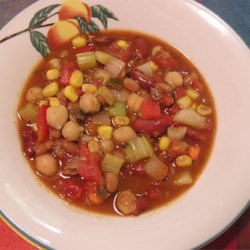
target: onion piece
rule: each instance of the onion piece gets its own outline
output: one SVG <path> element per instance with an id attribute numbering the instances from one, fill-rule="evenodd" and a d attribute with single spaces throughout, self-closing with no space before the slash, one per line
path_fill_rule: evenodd
<path id="1" fill-rule="evenodd" d="M 113 78 L 117 78 L 120 73 L 124 68 L 125 67 L 125 63 L 122 61 L 114 57 L 112 57 L 104 67 L 105 70 L 107 71 L 111 74 Z"/>
<path id="2" fill-rule="evenodd" d="M 96 125 L 110 125 L 111 123 L 109 113 L 108 111 L 104 110 L 105 111 L 101 111 L 93 115 L 91 119 L 92 123 Z"/>
<path id="3" fill-rule="evenodd" d="M 152 77 L 153 73 L 153 72 L 150 62 L 146 62 L 148 63 L 145 63 L 137 67 L 137 69 L 138 69 L 143 72 L 146 76 L 151 77 Z"/>
<path id="4" fill-rule="evenodd" d="M 149 158 L 144 167 L 144 171 L 152 178 L 157 181 L 160 181 L 166 178 L 168 171 L 168 167 L 163 162 L 159 160 L 159 158 L 154 156 L 154 157 Z"/>
<path id="5" fill-rule="evenodd" d="M 177 175 L 174 180 L 174 185 L 180 186 L 185 185 L 189 185 L 193 183 L 193 179 L 191 175 L 190 171 L 186 170 L 188 171 L 184 171 Z"/>
<path id="6" fill-rule="evenodd" d="M 110 89 L 113 94 L 117 100 L 118 101 L 122 102 L 126 102 L 127 99 L 130 94 L 130 93 L 127 89 L 123 88 L 119 91 L 114 89 Z"/>
<path id="7" fill-rule="evenodd" d="M 187 127 L 170 127 L 167 129 L 167 133 L 170 140 L 177 140 L 179 141 L 183 139 L 186 134 L 187 130 Z"/>
<path id="8" fill-rule="evenodd" d="M 173 119 L 174 122 L 200 129 L 205 129 L 206 127 L 206 118 L 202 116 L 192 109 L 190 108 L 185 108 L 187 109 L 183 109 L 177 112 Z"/>

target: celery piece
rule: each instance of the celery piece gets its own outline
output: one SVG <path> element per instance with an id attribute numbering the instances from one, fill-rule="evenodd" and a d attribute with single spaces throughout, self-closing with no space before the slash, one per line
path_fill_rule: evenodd
<path id="1" fill-rule="evenodd" d="M 128 142 L 125 148 L 125 153 L 127 158 L 130 163 L 134 163 L 138 161 L 146 158 L 151 157 L 155 154 L 154 151 L 154 150 L 151 144 L 145 136 L 141 136 L 143 137 L 137 137 L 137 138 L 133 140 Z"/>
<path id="2" fill-rule="evenodd" d="M 106 153 L 103 159 L 101 164 L 102 168 L 102 171 L 107 172 L 109 172 L 117 175 L 118 174 L 119 174 L 121 168 L 124 162 L 124 159 L 121 158 L 112 154 Z"/>
<path id="3" fill-rule="evenodd" d="M 110 107 L 109 111 L 111 116 L 126 116 L 126 107 L 125 103 L 118 101 L 117 101 Z"/>
<path id="4" fill-rule="evenodd" d="M 77 59 L 77 62 L 80 69 L 83 70 L 96 67 L 97 65 L 95 54 L 93 51 L 89 51 L 91 52 L 87 52 L 81 53 L 76 55 Z"/>
<path id="5" fill-rule="evenodd" d="M 36 122 L 36 121 L 38 110 L 35 105 L 31 103 L 27 103 L 24 107 L 19 110 L 19 113 L 21 117 L 25 120 L 33 123 Z"/>
<path id="6" fill-rule="evenodd" d="M 120 91 L 123 87 L 122 80 L 118 78 L 113 78 L 109 80 L 108 85 L 109 86 L 114 89 Z"/>
<path id="7" fill-rule="evenodd" d="M 100 51 L 96 51 L 95 53 L 96 59 L 97 61 L 105 65 L 108 63 L 111 58 L 111 54 L 110 56 L 108 53 Z"/>
<path id="8" fill-rule="evenodd" d="M 116 101 L 115 96 L 113 94 L 107 87 L 103 86 L 104 87 L 99 88 L 96 94 L 101 103 L 103 102 L 108 104 L 111 105 Z"/>

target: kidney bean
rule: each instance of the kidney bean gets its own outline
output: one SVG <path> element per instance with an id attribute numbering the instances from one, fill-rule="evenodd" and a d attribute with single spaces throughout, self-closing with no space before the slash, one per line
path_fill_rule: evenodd
<path id="1" fill-rule="evenodd" d="M 54 141 L 52 140 L 48 140 L 40 144 L 38 144 L 35 148 L 36 157 L 37 156 L 39 156 L 46 153 L 52 149 L 54 145 Z"/>
<path id="2" fill-rule="evenodd" d="M 34 157 L 35 155 L 35 151 L 34 149 L 35 145 L 36 137 L 34 133 L 31 128 L 30 128 L 27 127 L 22 130 L 22 134 L 24 141 L 24 151 L 25 155 L 27 155 L 29 157 Z"/>
<path id="3" fill-rule="evenodd" d="M 139 70 L 137 69 L 135 69 L 131 71 L 132 79 L 136 80 L 142 88 L 146 89 L 150 89 L 153 84 L 153 81 Z"/>

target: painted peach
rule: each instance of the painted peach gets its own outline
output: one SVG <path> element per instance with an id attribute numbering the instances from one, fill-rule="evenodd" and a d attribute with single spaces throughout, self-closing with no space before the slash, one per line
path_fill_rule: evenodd
<path id="1" fill-rule="evenodd" d="M 81 32 L 80 28 L 78 24 L 77 20 L 73 19 L 67 19 L 69 20 L 58 21 L 53 24 L 50 28 L 47 35 L 48 43 L 51 49 L 56 49 L 60 47 L 66 43 L 77 35 L 79 35 Z"/>
<path id="2" fill-rule="evenodd" d="M 90 7 L 86 4 L 78 0 L 64 0 L 60 8 L 59 13 L 59 20 L 63 20 L 78 17 L 83 17 L 86 21 L 87 24 L 89 24 L 91 17 L 91 11 Z"/>

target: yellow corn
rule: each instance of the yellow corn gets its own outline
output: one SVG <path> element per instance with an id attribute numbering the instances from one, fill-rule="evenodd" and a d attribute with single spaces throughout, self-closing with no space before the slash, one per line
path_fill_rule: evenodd
<path id="1" fill-rule="evenodd" d="M 94 140 L 90 140 L 88 143 L 88 148 L 90 152 L 98 152 L 100 150 L 99 143 L 98 142 Z"/>
<path id="2" fill-rule="evenodd" d="M 176 165 L 179 167 L 190 167 L 193 163 L 193 161 L 191 157 L 187 155 L 180 155 L 182 156 L 178 156 L 176 159 Z"/>
<path id="3" fill-rule="evenodd" d="M 58 98 L 56 97 L 52 97 L 50 98 L 49 99 L 49 103 L 51 107 L 57 106 L 60 105 L 60 102 Z"/>
<path id="4" fill-rule="evenodd" d="M 212 109 L 209 107 L 203 104 L 200 104 L 197 108 L 197 112 L 201 115 L 206 116 L 211 114 L 212 113 Z"/>
<path id="5" fill-rule="evenodd" d="M 59 70 L 57 69 L 51 69 L 46 72 L 46 76 L 48 80 L 57 80 L 59 77 Z"/>
<path id="6" fill-rule="evenodd" d="M 77 36 L 79 37 L 75 37 L 72 41 L 72 45 L 77 48 L 85 46 L 87 44 L 87 40 L 85 36 Z"/>
<path id="7" fill-rule="evenodd" d="M 111 126 L 103 125 L 104 126 L 100 126 L 97 130 L 98 134 L 101 138 L 101 139 L 105 140 L 109 140 L 111 139 L 113 134 L 113 130 Z"/>
<path id="8" fill-rule="evenodd" d="M 117 41 L 117 44 L 120 48 L 125 49 L 128 47 L 128 43 L 124 40 L 121 40 Z"/>
<path id="9" fill-rule="evenodd" d="M 122 116 L 119 115 L 115 116 L 113 122 L 114 120 L 115 125 L 120 126 L 124 126 L 129 124 L 130 123 L 130 119 L 126 116 Z"/>
<path id="10" fill-rule="evenodd" d="M 85 93 L 91 93 L 95 94 L 97 91 L 97 87 L 91 84 L 83 84 L 82 87 L 82 91 Z"/>
<path id="11" fill-rule="evenodd" d="M 40 100 L 38 106 L 39 104 L 39 108 L 40 107 L 44 105 L 48 105 L 48 101 L 46 100 Z"/>
<path id="12" fill-rule="evenodd" d="M 159 149 L 163 151 L 168 149 L 168 148 L 170 144 L 170 139 L 166 136 L 162 136 L 159 141 Z"/>
<path id="13" fill-rule="evenodd" d="M 190 88 L 186 90 L 186 95 L 190 97 L 192 100 L 196 100 L 199 96 L 199 93 L 193 89 Z"/>
<path id="14" fill-rule="evenodd" d="M 187 95 L 182 97 L 176 101 L 179 107 L 182 109 L 190 107 L 192 104 L 192 99 L 188 96 Z"/>
<path id="15" fill-rule="evenodd" d="M 197 103 L 193 103 L 190 108 L 194 110 L 197 110 Z"/>
<path id="16" fill-rule="evenodd" d="M 149 62 L 153 72 L 157 71 L 158 70 L 158 66 L 152 61 L 150 60 Z"/>
<path id="17" fill-rule="evenodd" d="M 42 93 L 45 97 L 51 97 L 55 96 L 58 92 L 59 90 L 59 86 L 57 82 L 53 82 L 51 83 L 45 87 L 43 88 Z"/>
<path id="18" fill-rule="evenodd" d="M 79 88 L 82 86 L 83 82 L 83 74 L 80 70 L 76 69 L 76 71 L 75 69 L 71 75 L 69 82 L 69 83 L 72 87 Z"/>
<path id="19" fill-rule="evenodd" d="M 65 87 L 63 91 L 63 93 L 69 101 L 74 102 L 76 102 L 77 101 L 79 97 L 76 92 L 74 87 L 73 87 L 69 85 Z"/>

